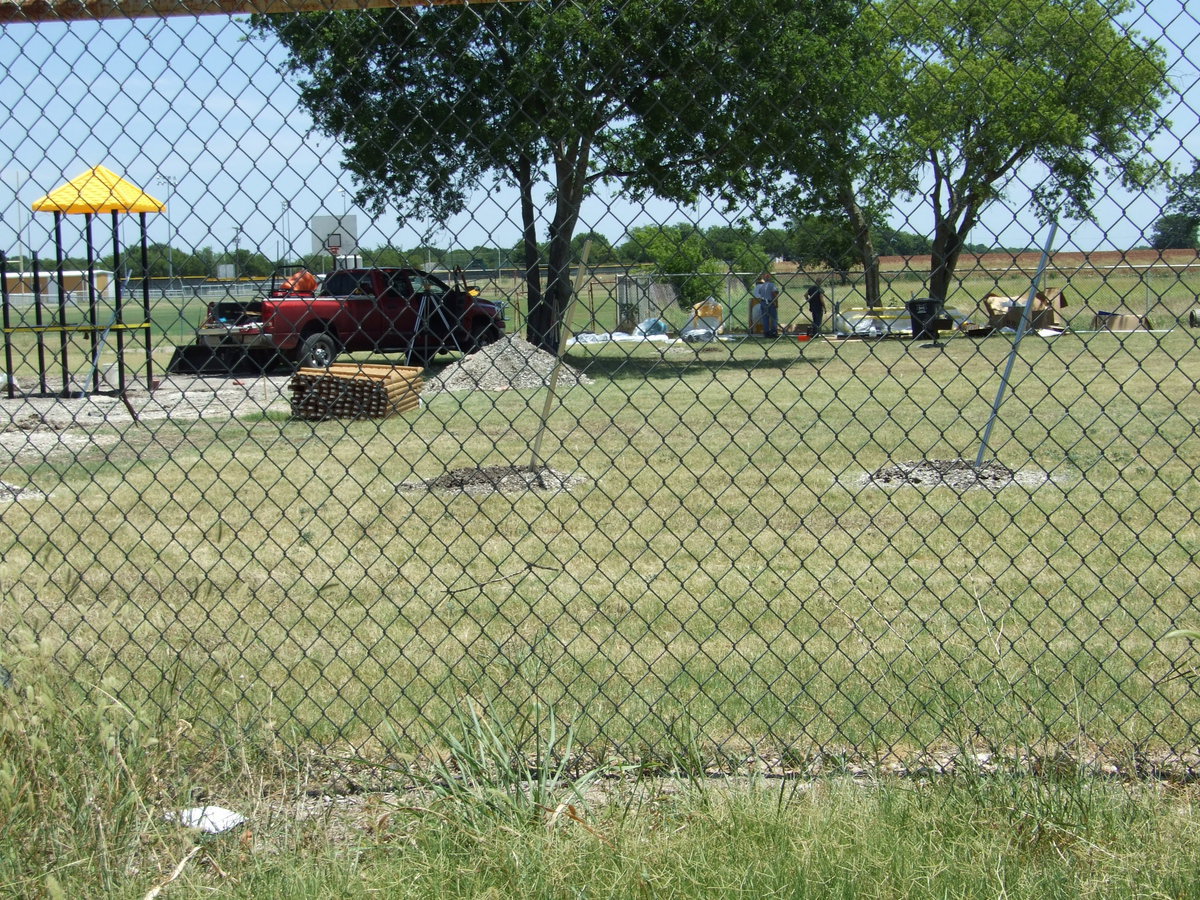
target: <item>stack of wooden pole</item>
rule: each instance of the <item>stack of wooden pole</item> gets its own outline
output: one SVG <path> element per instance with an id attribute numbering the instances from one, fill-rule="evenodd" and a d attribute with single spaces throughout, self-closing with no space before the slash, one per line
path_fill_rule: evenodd
<path id="1" fill-rule="evenodd" d="M 352 418 L 380 418 L 414 409 L 419 406 L 419 395 L 423 385 L 420 368 L 414 367 L 345 363 L 323 368 L 300 368 L 290 382 L 292 414 L 298 418 L 311 419 Z"/>

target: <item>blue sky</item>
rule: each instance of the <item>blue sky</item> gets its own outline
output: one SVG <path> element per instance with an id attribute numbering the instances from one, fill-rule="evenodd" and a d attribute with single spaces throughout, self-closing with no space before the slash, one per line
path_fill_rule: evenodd
<path id="1" fill-rule="evenodd" d="M 149 216 L 150 239 L 187 247 L 256 247 L 272 258 L 289 245 L 302 254 L 312 248 L 306 222 L 313 215 L 358 213 L 360 243 L 414 245 L 426 238 L 442 246 L 514 245 L 519 237 L 519 217 L 512 192 L 480 193 L 470 211 L 446 223 L 401 223 L 392 215 L 376 221 L 351 206 L 339 187 L 351 188 L 335 143 L 308 131 L 309 119 L 298 107 L 295 88 L 277 73 L 283 52 L 262 40 L 246 40 L 247 27 L 235 17 L 210 17 L 6 26 L 0 34 L 0 244 L 15 256 L 28 245 L 50 256 L 52 216 L 29 212 L 29 203 L 93 165 L 102 163 L 168 203 L 168 215 Z M 1187 56 L 1200 57 L 1200 26 L 1181 0 L 1152 0 L 1125 18 L 1144 35 L 1159 40 L 1168 52 L 1175 95 L 1167 103 L 1173 129 L 1154 140 L 1153 153 L 1186 165 L 1200 148 L 1200 73 Z M 1096 209 L 1100 225 L 1063 222 L 1061 246 L 1086 250 L 1143 244 L 1162 203 L 1162 193 L 1132 197 L 1113 185 Z M 632 204 L 612 196 L 599 196 L 586 203 L 580 229 L 595 229 L 617 241 L 629 227 L 656 222 L 694 220 L 715 225 L 726 217 L 714 208 L 679 209 L 667 203 Z M 993 206 L 971 239 L 987 243 L 993 234 L 1009 245 L 1040 244 L 1044 228 L 1021 212 L 1024 198 L 1018 188 L 1006 204 Z M 932 219 L 921 199 L 897 203 L 894 225 L 928 234 Z M 67 241 L 78 240 L 80 217 L 69 217 Z M 1021 180 L 1033 183 L 1037 171 L 1027 170 Z M 124 225 L 126 242 L 134 237 L 133 225 Z"/>

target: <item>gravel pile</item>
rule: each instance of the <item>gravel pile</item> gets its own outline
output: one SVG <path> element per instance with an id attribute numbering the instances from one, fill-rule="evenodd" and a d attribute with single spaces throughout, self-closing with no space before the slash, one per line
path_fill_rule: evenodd
<path id="1" fill-rule="evenodd" d="M 509 335 L 458 361 L 449 365 L 438 374 L 426 379 L 422 394 L 429 394 L 441 391 L 454 392 L 475 390 L 500 391 L 512 388 L 534 388 L 546 386 L 556 361 L 555 356 L 537 348 L 517 335 Z M 590 379 L 565 363 L 560 369 L 558 383 L 561 387 L 592 383 Z"/>
<path id="2" fill-rule="evenodd" d="M 1044 483 L 1047 479 L 1044 475 L 1032 476 L 1028 473 L 1019 473 L 996 461 L 985 462 L 977 469 L 973 462 L 961 459 L 947 460 L 923 460 L 889 464 L 865 476 L 865 483 L 887 488 L 909 485 L 925 487 L 945 486 L 957 490 L 980 488 L 994 490 L 1017 483 L 1025 484 Z"/>

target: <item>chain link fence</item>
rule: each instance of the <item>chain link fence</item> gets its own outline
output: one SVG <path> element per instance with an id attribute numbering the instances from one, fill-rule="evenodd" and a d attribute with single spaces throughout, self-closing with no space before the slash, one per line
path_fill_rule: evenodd
<path id="1" fill-rule="evenodd" d="M 31 658 L 186 726 L 197 745 L 228 739 L 361 754 L 422 751 L 466 697 L 505 717 L 551 706 L 592 752 L 652 763 L 689 747 L 720 768 L 1035 766 L 1061 755 L 1110 772 L 1194 775 L 1200 765 L 1194 646 L 1171 631 L 1199 627 L 1200 482 L 1196 130 L 1198 18 L 1180 3 L 1079 0 L 724 0 L 570 0 L 388 8 L 66 7 L 7 0 L 0 35 L 5 389 L 0 401 L 0 674 L 11 689 Z"/>

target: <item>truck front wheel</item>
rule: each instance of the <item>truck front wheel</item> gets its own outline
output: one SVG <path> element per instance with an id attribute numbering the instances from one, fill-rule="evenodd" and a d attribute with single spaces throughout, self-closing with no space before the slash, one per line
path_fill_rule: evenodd
<path id="1" fill-rule="evenodd" d="M 299 349 L 297 360 L 301 367 L 325 368 L 333 364 L 337 357 L 340 349 L 337 339 L 330 332 L 322 331 L 311 334 L 304 339 Z"/>
<path id="2" fill-rule="evenodd" d="M 466 353 L 474 353 L 480 351 L 486 346 L 498 340 L 500 335 L 494 325 L 486 323 L 474 325 L 471 330 L 469 342 Z"/>

